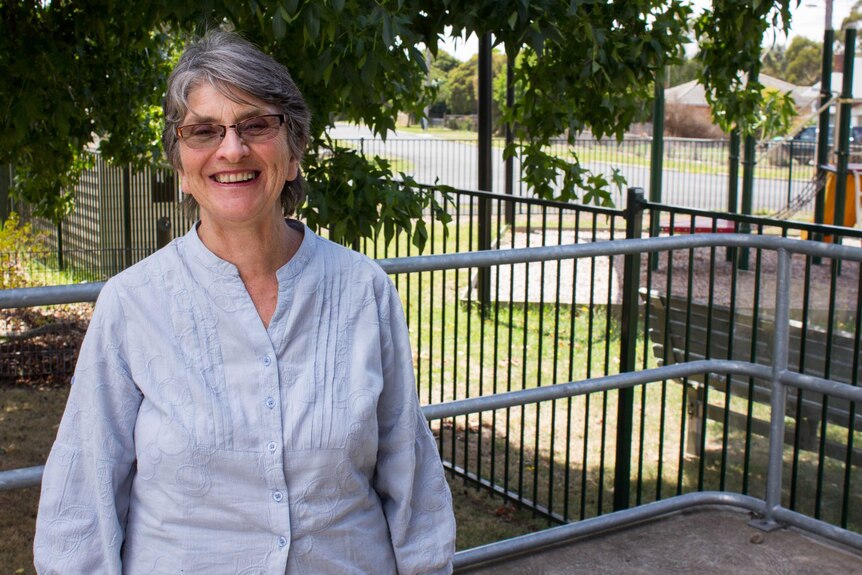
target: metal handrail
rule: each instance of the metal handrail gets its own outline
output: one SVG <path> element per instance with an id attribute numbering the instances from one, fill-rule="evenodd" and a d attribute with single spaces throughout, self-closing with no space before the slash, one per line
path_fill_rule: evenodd
<path id="1" fill-rule="evenodd" d="M 775 333 L 771 366 L 733 360 L 702 360 L 578 381 L 426 406 L 422 409 L 427 419 L 432 420 L 629 387 L 704 373 L 738 374 L 771 381 L 770 449 L 764 500 L 738 494 L 703 492 L 678 496 L 520 537 L 460 552 L 456 556 L 456 566 L 462 568 L 591 533 L 668 513 L 691 506 L 720 503 L 749 509 L 762 516 L 753 525 L 770 531 L 782 524 L 793 525 L 830 539 L 862 550 L 862 535 L 781 507 L 782 465 L 785 420 L 783 410 L 788 386 L 795 387 L 862 403 L 862 388 L 830 380 L 788 371 L 790 283 L 790 258 L 793 253 L 862 262 L 862 248 L 782 238 L 742 234 L 699 234 L 584 244 L 438 255 L 379 260 L 381 267 L 389 273 L 403 273 L 587 257 L 646 253 L 704 247 L 746 247 L 776 251 L 778 258 L 775 299 Z M 85 284 L 76 286 L 19 289 L 0 292 L 0 308 L 95 300 L 103 284 Z M 0 472 L 0 490 L 38 484 L 43 468 L 32 468 Z"/>
<path id="2" fill-rule="evenodd" d="M 747 234 L 692 234 L 661 237 L 604 241 L 566 245 L 481 251 L 380 259 L 376 261 L 386 273 L 394 274 L 481 267 L 570 259 L 648 253 L 709 247 L 749 247 L 807 255 L 816 257 L 841 259 L 862 262 L 862 249 L 857 247 L 785 238 Z M 0 309 L 96 301 L 105 281 L 72 285 L 10 289 L 0 291 Z"/>

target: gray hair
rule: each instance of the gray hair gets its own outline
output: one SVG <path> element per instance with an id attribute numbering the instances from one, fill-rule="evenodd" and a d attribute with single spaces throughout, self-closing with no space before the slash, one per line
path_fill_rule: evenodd
<path id="1" fill-rule="evenodd" d="M 241 91 L 278 108 L 285 116 L 288 147 L 292 157 L 301 162 L 309 139 L 311 116 L 305 100 L 293 80 L 287 68 L 235 33 L 213 30 L 192 42 L 184 51 L 169 78 L 164 104 L 165 127 L 162 139 L 165 152 L 171 165 L 176 169 L 181 168 L 177 129 L 187 114 L 189 93 L 205 81 L 230 99 L 239 103 L 248 103 L 241 99 Z M 304 199 L 305 195 L 302 176 L 298 175 L 295 180 L 286 182 L 281 194 L 281 202 L 285 215 L 291 215 Z M 197 203 L 191 195 L 185 195 L 186 207 L 192 212 L 197 211 Z"/>

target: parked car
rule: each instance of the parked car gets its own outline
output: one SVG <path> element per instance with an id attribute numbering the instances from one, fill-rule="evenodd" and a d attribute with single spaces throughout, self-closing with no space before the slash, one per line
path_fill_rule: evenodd
<path id="1" fill-rule="evenodd" d="M 799 132 L 791 139 L 785 142 L 787 153 L 786 157 L 803 164 L 809 164 L 816 160 L 816 156 L 817 142 L 819 130 L 816 126 L 808 126 Z M 862 154 L 862 126 L 852 126 L 850 136 L 850 149 L 851 155 L 857 155 Z M 833 128 L 830 125 L 828 138 L 830 149 L 833 145 Z"/>

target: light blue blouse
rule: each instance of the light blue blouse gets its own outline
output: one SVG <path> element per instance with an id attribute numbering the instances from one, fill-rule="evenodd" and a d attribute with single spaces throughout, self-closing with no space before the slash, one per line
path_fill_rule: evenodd
<path id="1" fill-rule="evenodd" d="M 320 238 L 303 226 L 304 239 L 296 255 L 278 271 L 278 305 L 268 328 L 264 327 L 235 267 L 211 253 L 201 242 L 195 229 L 145 260 L 112 278 L 102 291 L 81 350 L 66 411 L 45 470 L 34 547 L 36 569 L 41 573 L 86 574 L 326 574 L 451 573 L 455 528 L 450 495 L 433 438 L 418 406 L 408 334 L 401 305 L 391 280 L 372 260 Z"/>

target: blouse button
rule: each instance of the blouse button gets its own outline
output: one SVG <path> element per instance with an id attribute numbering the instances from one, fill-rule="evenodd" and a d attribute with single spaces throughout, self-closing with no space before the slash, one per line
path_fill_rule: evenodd
<path id="1" fill-rule="evenodd" d="M 273 493 L 273 500 L 278 503 L 282 501 L 283 497 L 283 496 L 282 492 L 278 491 L 277 491 Z"/>
<path id="2" fill-rule="evenodd" d="M 267 355 L 262 358 L 263 365 L 268 367 L 271 363 L 271 360 L 269 356 Z"/>
<path id="3" fill-rule="evenodd" d="M 285 537 L 281 536 L 279 537 L 278 538 L 278 546 L 281 548 L 285 547 L 287 544 L 287 540 Z"/>
<path id="4" fill-rule="evenodd" d="M 267 397 L 265 401 L 266 408 L 273 409 L 276 403 L 274 398 L 272 397 Z"/>
<path id="5" fill-rule="evenodd" d="M 267 445 L 267 449 L 271 452 L 275 452 L 277 448 L 277 444 L 274 442 L 269 442 Z"/>

